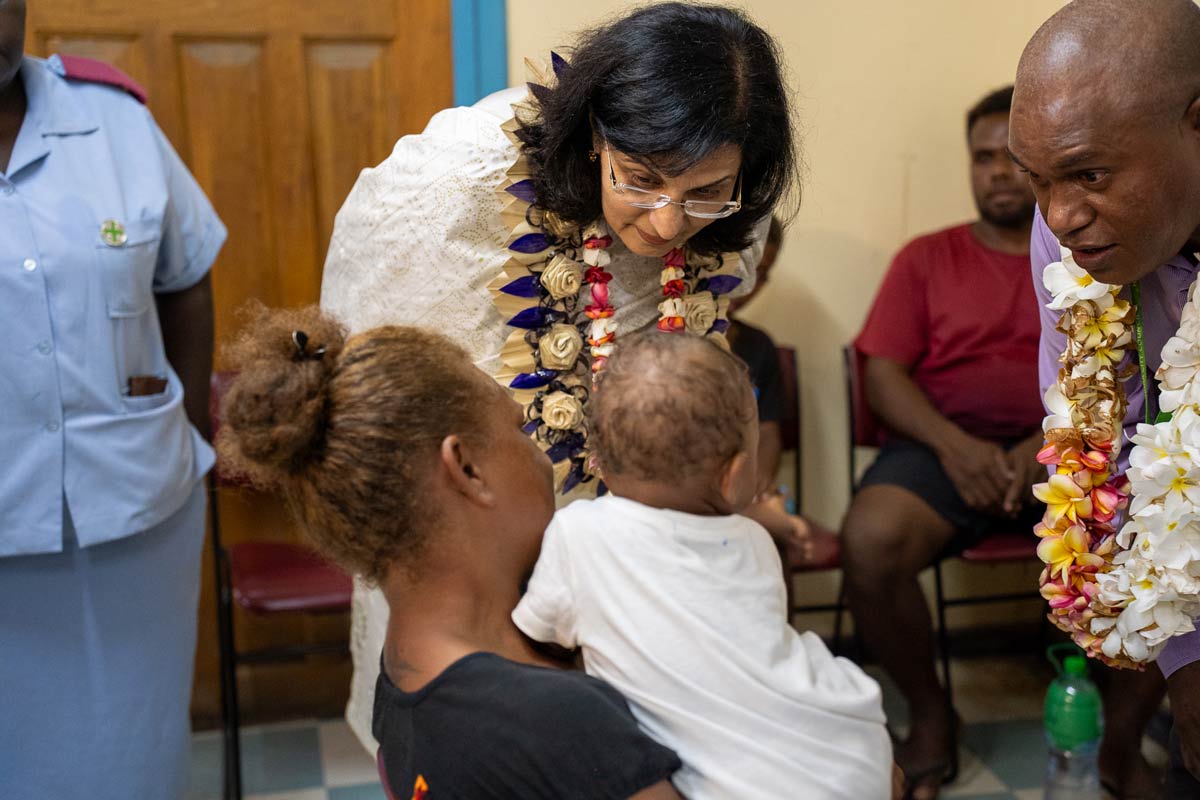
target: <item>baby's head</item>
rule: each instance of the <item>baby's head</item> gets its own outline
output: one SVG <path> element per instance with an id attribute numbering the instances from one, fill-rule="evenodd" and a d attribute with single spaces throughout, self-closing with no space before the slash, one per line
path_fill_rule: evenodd
<path id="1" fill-rule="evenodd" d="M 319 550 L 348 570 L 379 584 L 395 565 L 409 572 L 426 558 L 426 551 L 450 529 L 479 529 L 532 565 L 554 508 L 551 466 L 545 456 L 522 430 L 523 412 L 501 387 L 473 366 L 466 352 L 442 335 L 413 327 L 381 326 L 348 338 L 342 325 L 316 308 L 270 311 L 258 305 L 227 355 L 238 375 L 224 399 L 217 443 L 223 469 L 246 475 L 254 485 L 282 493 Z M 477 524 L 464 525 L 465 514 L 478 513 Z"/>
<path id="2" fill-rule="evenodd" d="M 755 492 L 758 433 L 756 404 L 745 363 L 714 342 L 698 336 L 651 331 L 622 340 L 606 364 L 590 406 L 590 437 L 606 482 L 615 494 L 636 499 L 652 495 L 665 507 L 698 513 L 734 513 L 749 505 Z"/>

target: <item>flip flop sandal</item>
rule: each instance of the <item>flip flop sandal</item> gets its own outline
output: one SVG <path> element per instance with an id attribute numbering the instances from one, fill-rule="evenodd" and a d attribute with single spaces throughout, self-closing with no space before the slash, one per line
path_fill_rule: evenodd
<path id="1" fill-rule="evenodd" d="M 916 771 L 916 773 L 920 778 L 924 778 L 940 770 L 944 770 L 942 785 L 953 783 L 957 779 L 960 766 L 959 749 L 959 743 L 963 736 L 965 729 L 965 723 L 961 716 L 955 710 L 952 720 L 952 729 L 951 752 L 944 759 L 934 762 Z M 900 739 L 889 726 L 888 733 L 894 745 L 900 745 Z M 906 785 L 909 783 L 906 772 Z"/>

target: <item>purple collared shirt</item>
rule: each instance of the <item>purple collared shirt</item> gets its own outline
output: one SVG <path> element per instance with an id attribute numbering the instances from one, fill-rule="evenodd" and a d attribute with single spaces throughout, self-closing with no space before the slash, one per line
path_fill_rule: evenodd
<path id="1" fill-rule="evenodd" d="M 1146 357 L 1149 373 L 1152 377 L 1161 363 L 1161 351 L 1166 342 L 1177 331 L 1189 288 L 1196 278 L 1197 269 L 1182 256 L 1177 256 L 1141 281 L 1141 298 L 1143 313 Z M 1052 297 L 1043 284 L 1042 274 L 1047 265 L 1061 260 L 1060 244 L 1045 224 L 1040 212 L 1036 214 L 1032 233 L 1030 254 L 1034 287 L 1038 297 L 1041 322 L 1041 334 L 1039 356 L 1039 383 L 1043 394 L 1048 386 L 1057 380 L 1060 367 L 1059 357 L 1066 347 L 1066 336 L 1055 328 L 1063 312 L 1046 308 Z M 1171 639 L 1156 660 L 1166 677 L 1181 667 L 1200 659 L 1200 630 Z M 1123 426 L 1125 437 L 1118 463 L 1122 473 L 1127 469 L 1130 448 L 1129 438 L 1136 433 L 1136 424 L 1144 420 L 1144 400 L 1140 377 L 1136 374 L 1124 383 L 1128 399 L 1128 407 Z"/>

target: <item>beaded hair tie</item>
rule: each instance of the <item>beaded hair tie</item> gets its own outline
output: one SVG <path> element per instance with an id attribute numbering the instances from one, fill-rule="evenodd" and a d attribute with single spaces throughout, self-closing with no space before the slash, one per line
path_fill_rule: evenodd
<path id="1" fill-rule="evenodd" d="M 325 354 L 326 350 L 324 345 L 316 347 L 311 353 L 306 351 L 309 340 L 308 334 L 301 330 L 295 330 L 292 334 L 292 341 L 296 349 L 292 359 L 296 361 L 309 360 L 321 360 Z"/>

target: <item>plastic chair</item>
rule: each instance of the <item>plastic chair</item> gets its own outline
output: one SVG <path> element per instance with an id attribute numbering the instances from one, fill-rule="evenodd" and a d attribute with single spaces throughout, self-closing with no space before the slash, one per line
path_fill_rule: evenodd
<path id="1" fill-rule="evenodd" d="M 223 800 L 242 800 L 240 749 L 240 717 L 236 677 L 237 665 L 291 660 L 313 654 L 346 651 L 346 643 L 268 647 L 238 652 L 234 642 L 233 604 L 258 615 L 346 612 L 351 607 L 352 579 L 305 546 L 286 542 L 242 542 L 225 549 L 220 534 L 219 488 L 245 485 L 244 479 L 222 470 L 219 462 L 208 477 L 209 519 L 214 568 L 218 627 L 223 745 Z M 236 376 L 229 372 L 213 373 L 210 386 L 210 420 L 214 440 L 220 427 L 220 403 Z"/>
<path id="2" fill-rule="evenodd" d="M 857 447 L 879 448 L 883 441 L 883 431 L 870 411 L 863 374 L 865 359 L 851 344 L 843 349 L 843 359 L 849 423 L 848 460 L 851 495 L 858 490 L 858 474 Z M 936 635 L 942 674 L 948 704 L 953 714 L 953 690 L 948 630 L 946 622 L 946 609 L 950 607 L 998 603 L 1007 601 L 1040 598 L 1040 593 L 1035 590 L 954 597 L 947 597 L 944 588 L 942 566 L 946 558 L 933 562 L 935 591 Z M 1003 563 L 1025 562 L 1036 559 L 1037 540 L 1030 529 L 1014 528 L 989 535 L 955 557 L 966 563 L 993 565 Z M 952 756 L 951 772 L 956 776 L 958 768 L 957 752 Z"/>
<path id="3" fill-rule="evenodd" d="M 781 382 L 781 412 L 779 423 L 783 453 L 792 453 L 794 469 L 793 494 L 797 514 L 802 510 L 802 418 L 800 401 L 797 355 L 794 347 L 777 347 Z M 814 528 L 812 532 L 813 555 L 806 563 L 790 568 L 790 576 L 841 569 L 840 543 L 836 535 L 822 528 Z M 835 602 L 822 604 L 789 604 L 789 620 L 799 614 L 834 612 L 834 629 L 831 649 L 835 654 L 840 651 L 844 602 L 844 584 L 840 583 Z"/>

